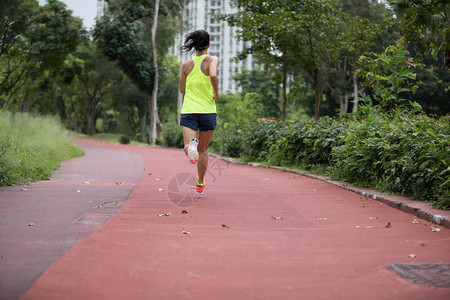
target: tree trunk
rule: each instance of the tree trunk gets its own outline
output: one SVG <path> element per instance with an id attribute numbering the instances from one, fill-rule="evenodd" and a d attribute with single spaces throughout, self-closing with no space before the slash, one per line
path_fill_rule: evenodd
<path id="1" fill-rule="evenodd" d="M 319 89 L 318 74 L 318 68 L 314 69 L 314 80 L 315 98 L 315 121 L 318 121 L 320 117 L 320 110 L 321 100 L 322 96 Z"/>
<path id="2" fill-rule="evenodd" d="M 183 45 L 184 33 L 184 16 L 185 12 L 186 0 L 181 0 L 181 5 L 180 10 L 181 8 L 180 27 L 180 34 L 179 38 L 180 44 L 179 53 L 180 73 L 181 76 L 181 71 L 183 59 L 183 54 L 181 46 Z M 177 117 L 178 125 L 180 122 L 180 115 L 182 106 L 182 102 L 183 96 L 180 91 L 178 91 L 177 108 Z"/>
<path id="3" fill-rule="evenodd" d="M 152 29 L 152 44 L 153 62 L 155 70 L 154 80 L 150 106 L 151 108 L 150 120 L 150 124 L 149 141 L 150 145 L 156 145 L 156 140 L 157 132 L 156 128 L 157 122 L 157 102 L 158 82 L 159 78 L 158 77 L 158 70 L 156 42 L 156 32 L 158 19 L 159 7 L 159 0 L 155 0 L 155 8 Z"/>
<path id="4" fill-rule="evenodd" d="M 281 117 L 284 122 L 286 120 L 286 116 L 287 96 L 287 55 L 285 52 L 283 55 L 283 71 L 282 86 L 283 84 L 282 91 L 282 102 Z"/>
<path id="5" fill-rule="evenodd" d="M 353 82 L 354 94 L 354 98 L 352 112 L 355 113 L 357 112 L 358 108 L 358 100 L 359 96 L 358 83 L 357 78 L 355 72 L 353 75 Z"/>
<path id="6" fill-rule="evenodd" d="M 145 143 L 145 136 L 146 120 L 146 114 L 143 114 L 140 118 L 140 141 L 141 143 Z"/>

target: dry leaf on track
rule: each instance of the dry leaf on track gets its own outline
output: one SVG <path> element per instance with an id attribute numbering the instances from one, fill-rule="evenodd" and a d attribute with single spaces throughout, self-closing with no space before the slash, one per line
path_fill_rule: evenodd
<path id="1" fill-rule="evenodd" d="M 182 234 L 184 234 L 189 235 L 190 233 L 190 232 L 183 230 L 182 229 Z"/>

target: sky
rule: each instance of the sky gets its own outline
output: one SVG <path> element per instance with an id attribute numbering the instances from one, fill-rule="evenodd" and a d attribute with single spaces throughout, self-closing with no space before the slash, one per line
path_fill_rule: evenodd
<path id="1" fill-rule="evenodd" d="M 86 29 L 90 30 L 94 26 L 95 22 L 94 18 L 96 17 L 97 13 L 97 0 L 60 0 L 65 3 L 69 9 L 73 11 L 72 15 L 79 17 L 83 20 L 83 24 Z M 43 5 L 48 1 L 44 0 L 38 0 L 40 5 Z"/>

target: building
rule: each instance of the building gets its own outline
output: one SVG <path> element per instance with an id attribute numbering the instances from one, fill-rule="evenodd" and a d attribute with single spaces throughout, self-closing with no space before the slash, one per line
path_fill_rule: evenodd
<path id="1" fill-rule="evenodd" d="M 100 19 L 104 14 L 104 13 L 107 9 L 107 2 L 104 0 L 97 0 L 97 19 Z"/>
<path id="2" fill-rule="evenodd" d="M 186 34 L 194 30 L 204 29 L 210 34 L 210 48 L 208 54 L 219 57 L 219 65 L 218 76 L 220 81 L 219 86 L 221 92 L 227 92 L 235 93 L 240 91 L 232 79 L 233 75 L 240 72 L 244 68 L 251 69 L 253 65 L 253 60 L 250 54 L 245 61 L 234 62 L 233 59 L 240 50 L 244 49 L 244 42 L 237 40 L 236 29 L 228 26 L 227 22 L 218 20 L 210 13 L 221 13 L 228 14 L 236 11 L 235 8 L 230 7 L 230 1 L 226 0 L 190 0 L 187 5 L 185 18 L 186 22 L 185 29 Z M 171 51 L 172 54 L 179 55 L 179 37 L 177 37 L 175 45 Z"/>

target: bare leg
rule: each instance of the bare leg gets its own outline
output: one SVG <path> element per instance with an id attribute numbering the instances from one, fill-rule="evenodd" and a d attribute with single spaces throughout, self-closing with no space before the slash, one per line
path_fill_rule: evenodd
<path id="1" fill-rule="evenodd" d="M 192 138 L 196 138 L 197 136 L 197 130 L 182 126 L 181 125 L 182 129 L 183 136 L 184 142 L 184 151 L 187 156 L 188 152 L 188 149 L 190 141 Z"/>
<path id="2" fill-rule="evenodd" d="M 214 130 L 211 130 L 207 131 L 199 131 L 199 143 L 198 147 L 199 157 L 197 164 L 198 176 L 198 183 L 202 184 L 203 182 L 204 184 L 204 177 L 207 169 L 208 163 L 208 147 L 213 136 L 214 132 Z"/>

